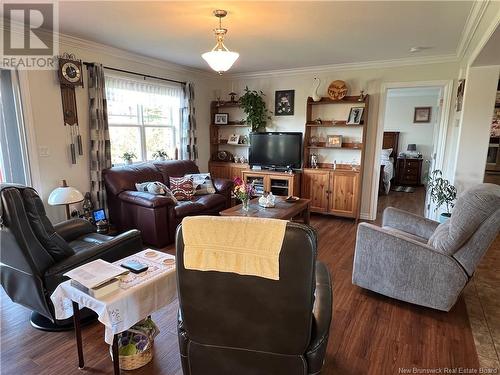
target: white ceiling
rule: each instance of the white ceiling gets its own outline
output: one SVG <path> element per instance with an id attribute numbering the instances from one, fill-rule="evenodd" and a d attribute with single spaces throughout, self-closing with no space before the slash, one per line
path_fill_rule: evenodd
<path id="1" fill-rule="evenodd" d="M 211 11 L 216 8 L 227 9 L 229 13 L 222 25 L 230 30 L 225 41 L 229 49 L 240 53 L 240 57 L 232 69 L 233 73 L 386 60 L 405 58 L 413 56 L 438 56 L 455 54 L 472 4 L 470 1 L 371 1 L 341 2 L 335 1 L 303 2 L 246 2 L 224 1 L 220 2 L 122 1 L 67 1 L 59 3 L 60 32 L 144 55 L 200 69 L 210 70 L 199 54 L 211 49 L 215 43 L 212 30 L 217 25 Z M 408 49 L 414 46 L 432 47 L 412 55 Z"/>

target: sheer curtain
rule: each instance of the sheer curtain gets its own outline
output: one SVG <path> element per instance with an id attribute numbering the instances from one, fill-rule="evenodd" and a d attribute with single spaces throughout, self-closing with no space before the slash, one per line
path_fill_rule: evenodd
<path id="1" fill-rule="evenodd" d="M 132 152 L 136 157 L 136 161 L 152 160 L 155 153 L 159 150 L 167 151 L 169 157 L 174 159 L 176 150 L 182 159 L 183 155 L 183 136 L 184 88 L 182 84 L 171 83 L 133 78 L 126 76 L 106 73 L 106 93 L 108 100 L 108 115 L 110 127 L 112 147 L 112 156 L 114 164 L 120 163 L 120 156 L 126 152 Z"/>

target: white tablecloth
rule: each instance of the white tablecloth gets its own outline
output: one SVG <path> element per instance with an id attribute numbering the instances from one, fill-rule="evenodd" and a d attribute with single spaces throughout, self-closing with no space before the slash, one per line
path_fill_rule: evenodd
<path id="1" fill-rule="evenodd" d="M 58 320 L 67 319 L 73 315 L 72 301 L 77 302 L 80 308 L 86 307 L 97 313 L 99 321 L 105 325 L 105 341 L 111 345 L 113 341 L 113 335 L 125 331 L 139 321 L 172 302 L 176 297 L 176 275 L 175 264 L 171 260 L 176 258 L 174 256 L 153 250 L 148 249 L 141 252 L 115 262 L 116 265 L 120 265 L 126 260 L 135 260 L 149 266 L 148 270 L 139 274 L 130 273 L 123 277 L 120 283 L 120 290 L 109 294 L 99 299 L 94 298 L 71 285 L 69 280 L 62 283 L 58 286 L 51 296 L 55 309 L 55 315 Z"/>

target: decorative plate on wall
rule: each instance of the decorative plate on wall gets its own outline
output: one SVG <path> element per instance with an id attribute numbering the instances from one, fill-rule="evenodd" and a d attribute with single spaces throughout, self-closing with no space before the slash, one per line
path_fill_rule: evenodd
<path id="1" fill-rule="evenodd" d="M 336 80 L 332 82 L 331 82 L 328 88 L 328 94 L 331 100 L 340 100 L 344 98 L 347 94 L 348 90 L 347 86 L 345 82 L 341 80 Z"/>

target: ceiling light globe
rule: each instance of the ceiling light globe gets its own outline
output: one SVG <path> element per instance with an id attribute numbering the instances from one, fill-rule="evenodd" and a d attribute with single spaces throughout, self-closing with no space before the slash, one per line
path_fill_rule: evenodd
<path id="1" fill-rule="evenodd" d="M 214 50 L 209 52 L 202 54 L 202 58 L 208 63 L 211 68 L 220 74 L 229 70 L 236 60 L 238 59 L 239 55 L 238 53 L 229 51 L 221 50 Z"/>

